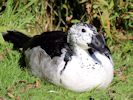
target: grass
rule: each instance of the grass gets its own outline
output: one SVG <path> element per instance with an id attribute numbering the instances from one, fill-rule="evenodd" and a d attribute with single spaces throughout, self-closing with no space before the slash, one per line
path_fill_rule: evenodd
<path id="1" fill-rule="evenodd" d="M 110 4 L 105 0 L 101 0 L 107 2 L 107 3 L 104 2 L 101 7 L 101 2 L 98 0 L 100 3 L 94 2 L 93 8 L 96 15 L 94 17 L 100 18 L 101 23 L 101 27 L 106 28 L 107 35 L 108 35 L 114 38 L 108 40 L 108 45 L 111 49 L 112 55 L 114 61 L 115 75 L 112 84 L 107 89 L 103 90 L 94 90 L 83 93 L 76 93 L 58 86 L 52 84 L 31 75 L 27 69 L 21 69 L 19 64 L 19 60 L 21 56 L 21 53 L 13 49 L 13 45 L 10 43 L 5 43 L 2 38 L 0 33 L 0 100 L 8 100 L 12 99 L 19 100 L 71 100 L 125 100 L 133 100 L 133 46 L 132 35 L 133 35 L 132 31 L 126 31 L 124 38 L 127 36 L 131 37 L 131 40 L 127 39 L 121 39 L 122 38 L 120 34 L 125 32 L 117 32 L 115 25 L 116 23 L 120 26 L 115 19 L 119 19 L 123 20 L 122 16 L 119 17 L 119 9 L 121 12 L 121 16 L 123 10 L 128 12 L 127 7 L 123 8 L 123 4 L 120 10 L 117 6 L 118 14 L 117 11 L 114 13 L 110 12 L 116 4 L 113 4 L 113 0 L 110 0 Z M 59 18 L 65 15 L 65 18 L 70 16 L 64 14 L 60 16 L 58 14 L 52 7 L 56 7 L 53 2 L 50 3 L 43 0 L 41 0 L 41 4 L 36 0 L 29 0 L 29 2 L 25 4 L 20 1 L 16 1 L 16 4 L 13 4 L 13 0 L 8 0 L 7 5 L 5 11 L 0 12 L 0 32 L 3 32 L 7 30 L 18 30 L 26 33 L 38 33 L 43 31 L 52 30 L 55 28 L 58 29 L 62 26 L 60 25 L 65 22 L 63 18 Z M 131 29 L 132 23 L 129 14 L 127 14 L 128 19 L 124 19 L 126 23 L 123 24 L 127 29 Z M 72 11 L 69 6 L 67 0 L 65 0 L 63 7 L 72 13 Z M 58 24 L 57 22 L 57 27 L 54 27 L 53 23 L 55 22 L 53 20 L 55 16 L 60 19 Z M 44 11 L 47 7 L 52 9 L 49 14 L 45 13 L 48 11 Z M 104 8 L 105 3 L 108 4 L 108 9 Z M 108 13 L 107 18 L 101 14 Z M 113 27 L 114 28 L 113 33 L 109 34 Z M 99 12 L 99 10 L 102 11 L 105 9 L 106 12 Z M 118 16 L 112 17 L 112 13 Z M 103 23 L 106 19 L 108 23 Z M 51 15 L 54 11 L 55 15 Z M 122 15 L 126 18 L 126 14 Z M 114 36 L 118 34 L 118 38 Z M 131 2 L 127 3 L 131 5 Z M 62 12 L 65 10 L 62 8 Z M 125 3 L 125 2 L 121 0 L 119 0 Z M 39 13 L 39 8 L 41 10 Z M 115 38 L 115 41 L 112 40 Z M 72 19 L 72 21 L 76 19 Z M 54 4 L 53 6 L 50 5 Z M 79 16 L 82 17 L 83 15 Z M 125 1 L 128 2 L 128 0 Z M 14 5 L 14 7 L 11 6 Z M 110 25 L 105 25 L 108 24 Z"/>

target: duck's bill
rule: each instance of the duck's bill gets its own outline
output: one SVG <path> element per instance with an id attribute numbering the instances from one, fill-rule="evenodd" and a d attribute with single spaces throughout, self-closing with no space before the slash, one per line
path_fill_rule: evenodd
<path id="1" fill-rule="evenodd" d="M 98 35 L 94 35 L 92 38 L 92 40 L 91 44 L 88 45 L 95 50 L 100 52 L 103 53 L 108 52 L 108 50 L 105 43 L 105 40 L 102 34 L 96 34 Z"/>

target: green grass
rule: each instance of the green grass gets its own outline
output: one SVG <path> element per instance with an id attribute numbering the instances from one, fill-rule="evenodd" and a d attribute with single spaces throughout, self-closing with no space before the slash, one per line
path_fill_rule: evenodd
<path id="1" fill-rule="evenodd" d="M 110 87 L 109 87 L 105 90 L 94 90 L 83 93 L 77 93 L 70 91 L 58 86 L 56 86 L 52 84 L 33 76 L 29 73 L 27 69 L 23 70 L 20 68 L 19 61 L 20 56 L 21 58 L 21 53 L 17 51 L 12 49 L 12 44 L 8 43 L 4 44 L 5 45 L 0 45 L 0 97 L 7 99 L 12 99 L 19 98 L 22 100 L 45 100 L 64 100 L 87 100 L 91 98 L 93 98 L 96 100 L 111 100 L 109 99 L 118 100 L 132 100 L 133 98 L 133 60 L 132 62 L 133 56 L 133 51 L 132 53 L 133 47 L 131 47 L 132 41 L 124 41 L 124 43 L 119 44 L 111 46 L 111 50 L 113 53 L 113 57 L 115 65 L 115 74 L 114 79 Z M 130 47 L 128 51 L 126 48 L 130 43 Z"/>
<path id="2" fill-rule="evenodd" d="M 22 5 L 24 4 L 20 1 L 19 1 L 15 3 L 13 2 L 15 1 L 11 0 L 7 2 L 5 12 L 4 10 L 0 16 L 1 17 L 0 20 L 0 31 L 12 30 L 16 29 L 19 30 L 17 29 L 21 30 L 24 29 L 26 24 L 29 23 L 33 22 L 34 18 L 34 16 L 30 11 L 29 7 L 31 7 L 35 1 L 36 0 L 33 0 L 26 5 Z M 13 6 L 14 4 L 14 8 Z"/>

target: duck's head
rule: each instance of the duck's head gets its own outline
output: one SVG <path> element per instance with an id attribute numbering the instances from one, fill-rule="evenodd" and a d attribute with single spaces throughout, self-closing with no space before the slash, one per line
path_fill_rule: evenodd
<path id="1" fill-rule="evenodd" d="M 69 41 L 67 42 L 74 46 L 78 46 L 82 48 L 82 49 L 86 49 L 86 50 L 90 48 L 94 48 L 92 49 L 102 52 L 100 53 L 105 52 L 105 40 L 103 36 L 103 35 L 98 33 L 97 30 L 93 25 L 84 23 L 77 23 L 73 25 L 72 26 L 69 30 L 68 33 L 67 41 Z"/>

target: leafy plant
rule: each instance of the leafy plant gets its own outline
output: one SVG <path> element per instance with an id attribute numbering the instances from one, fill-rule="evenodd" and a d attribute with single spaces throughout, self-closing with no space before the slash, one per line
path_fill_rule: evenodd
<path id="1" fill-rule="evenodd" d="M 95 19 L 96 17 L 100 20 L 101 24 L 101 26 L 107 34 L 108 37 L 113 37 L 115 40 L 115 36 L 114 35 L 120 32 L 117 30 L 121 29 L 124 30 L 124 29 L 128 30 L 126 29 L 131 29 L 133 24 L 133 14 L 131 8 L 133 8 L 132 3 L 130 0 L 124 0 L 126 1 L 120 0 L 116 0 L 118 1 L 112 0 L 95 0 L 93 3 L 93 15 Z"/>

